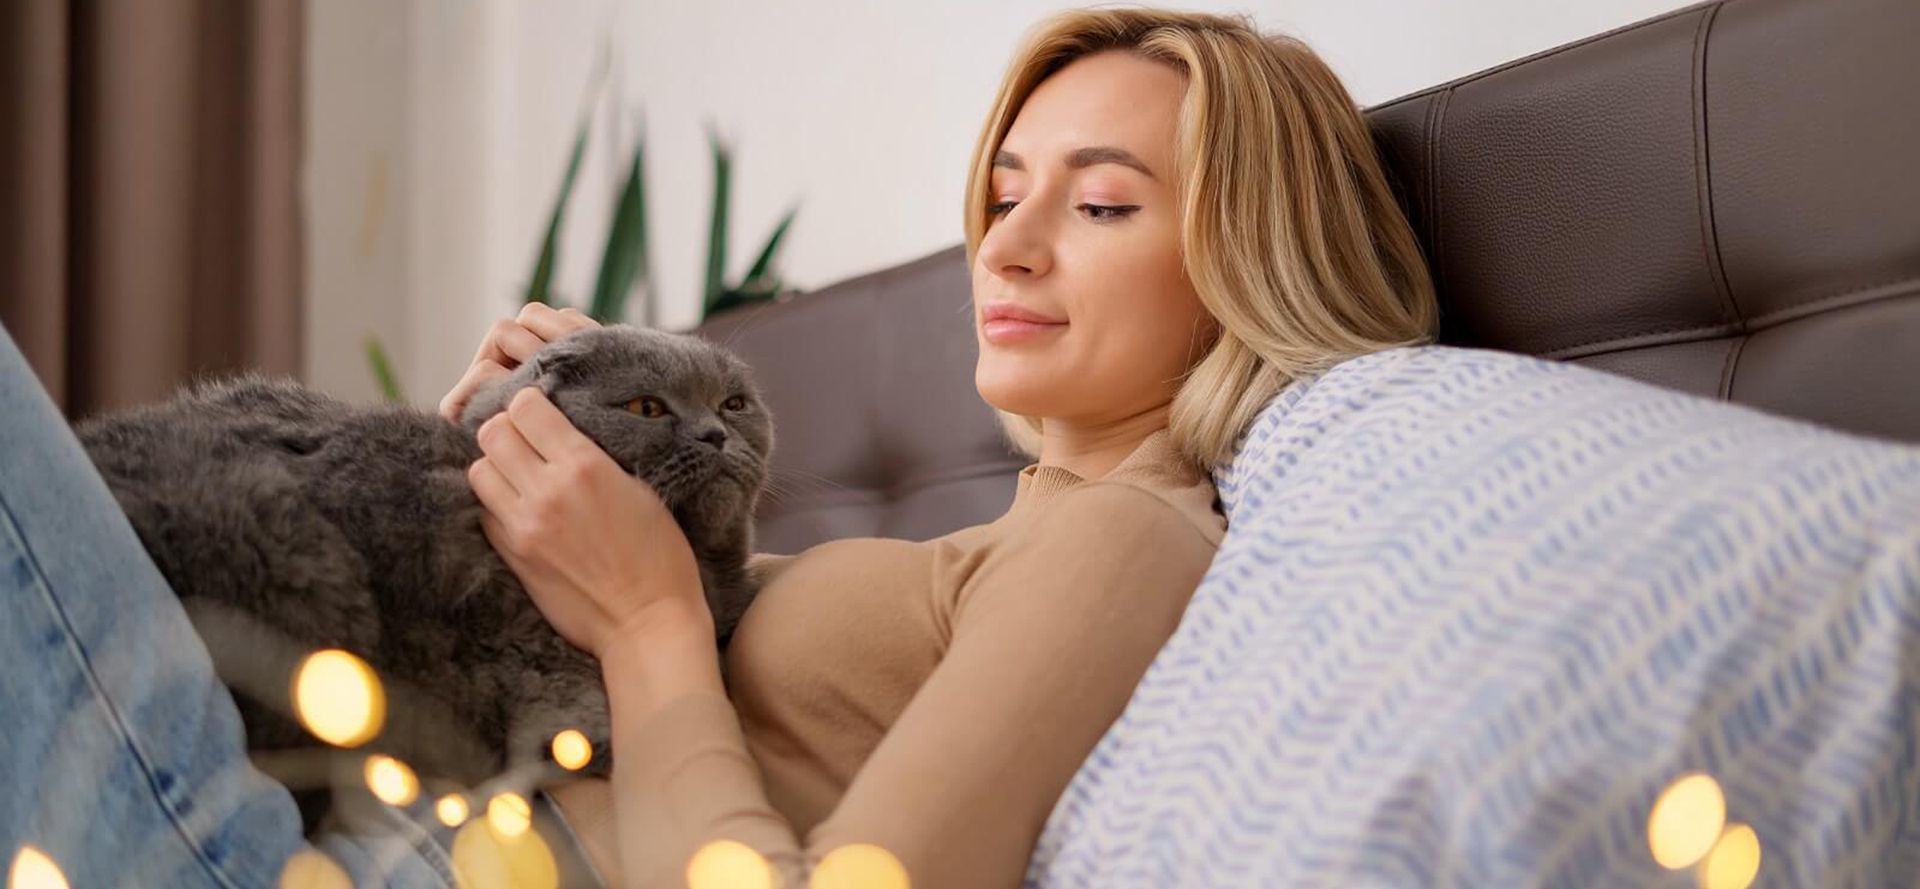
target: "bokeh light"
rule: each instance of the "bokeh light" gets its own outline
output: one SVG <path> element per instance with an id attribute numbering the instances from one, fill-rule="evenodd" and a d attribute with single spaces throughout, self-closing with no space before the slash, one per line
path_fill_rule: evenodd
<path id="1" fill-rule="evenodd" d="M 552 740 L 551 748 L 554 761 L 566 769 L 576 771 L 584 767 L 590 762 L 592 755 L 591 743 L 583 733 L 574 729 L 566 729 L 556 734 Z"/>
<path id="2" fill-rule="evenodd" d="M 326 649 L 307 656 L 296 670 L 293 685 L 293 700 L 299 720 L 306 729 L 321 740 L 339 747 L 354 747 L 365 743 L 377 735 L 383 726 L 385 713 L 385 692 L 371 667 L 357 656 L 339 649 Z"/>
<path id="3" fill-rule="evenodd" d="M 775 875 L 769 862 L 755 850 L 741 842 L 730 840 L 715 840 L 704 844 L 689 860 L 686 876 L 689 889 L 775 889 Z"/>
<path id="4" fill-rule="evenodd" d="M 441 797 L 437 802 L 435 808 L 436 815 L 441 822 L 448 827 L 457 827 L 466 822 L 471 814 L 469 804 L 463 795 L 455 793 L 450 793 Z"/>
<path id="5" fill-rule="evenodd" d="M 1701 889 L 1745 889 L 1752 884 L 1757 875 L 1761 859 L 1761 847 L 1756 833 L 1748 824 L 1735 823 L 1728 827 L 1707 855 L 1696 874 Z"/>
<path id="6" fill-rule="evenodd" d="M 910 885 L 907 872 L 903 864 L 887 850 L 877 845 L 856 843 L 838 847 L 826 855 L 817 865 L 809 882 L 809 889 L 909 889 Z"/>
<path id="7" fill-rule="evenodd" d="M 364 768 L 364 777 L 369 788 L 375 796 L 391 806 L 402 807 L 409 805 L 418 797 L 420 785 L 416 775 L 406 764 L 389 756 L 376 754 L 367 758 Z"/>
<path id="8" fill-rule="evenodd" d="M 342 867 L 325 854 L 310 847 L 295 852 L 284 865 L 278 883 L 278 889 L 353 889 L 350 879 Z"/>
<path id="9" fill-rule="evenodd" d="M 559 881 L 557 862 L 543 838 L 536 832 L 523 829 L 518 835 L 507 837 L 488 827 L 488 823 L 476 820 L 468 823 L 455 834 L 451 854 L 456 881 L 460 889 L 557 889 Z"/>
<path id="10" fill-rule="evenodd" d="M 68 889 L 68 884 L 61 869 L 47 854 L 31 844 L 24 844 L 16 853 L 9 869 L 8 889 Z"/>
<path id="11" fill-rule="evenodd" d="M 510 839 L 518 837 L 526 833 L 531 823 L 531 807 L 525 798 L 514 792 L 505 792 L 494 795 L 488 802 L 486 813 L 487 824 L 503 838 Z"/>
<path id="12" fill-rule="evenodd" d="M 1724 793 L 1716 780 L 1703 773 L 1691 773 L 1676 780 L 1663 791 L 1653 805 L 1648 824 L 1648 842 L 1655 861 L 1667 869 L 1683 869 L 1701 860 L 1720 837 L 1725 825 L 1726 810 Z"/>

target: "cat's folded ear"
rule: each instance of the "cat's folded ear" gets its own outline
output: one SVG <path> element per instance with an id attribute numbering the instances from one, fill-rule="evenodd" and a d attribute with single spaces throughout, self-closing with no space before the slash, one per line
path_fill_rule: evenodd
<path id="1" fill-rule="evenodd" d="M 581 335 L 592 331 L 581 331 L 547 344 L 532 357 L 535 382 L 544 392 L 550 394 L 560 385 L 580 380 L 587 373 L 589 360 L 593 352 L 593 337 Z"/>

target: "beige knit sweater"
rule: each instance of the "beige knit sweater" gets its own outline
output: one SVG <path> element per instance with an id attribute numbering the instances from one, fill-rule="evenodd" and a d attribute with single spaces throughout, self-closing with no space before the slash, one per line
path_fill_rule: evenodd
<path id="1" fill-rule="evenodd" d="M 1153 657 L 1174 630 L 1226 527 L 1208 477 L 1179 458 L 1163 430 L 1150 436 L 1107 476 L 1086 481 L 1059 467 L 1035 465 L 1020 471 L 1014 504 L 1002 518 L 927 542 L 856 538 L 822 544 L 795 556 L 756 556 L 765 586 L 737 629 L 727 655 L 729 697 L 697 693 L 668 704 L 642 731 L 642 756 L 625 758 L 619 768 L 644 770 L 650 798 L 622 810 L 647 812 L 650 847 L 628 861 L 646 862 L 630 885 L 682 887 L 688 857 L 711 839 L 737 839 L 767 856 L 787 889 L 802 889 L 820 858 L 847 843 L 878 844 L 905 865 L 914 889 L 1019 886 L 1040 829 L 1069 780 L 1126 703 Z"/>

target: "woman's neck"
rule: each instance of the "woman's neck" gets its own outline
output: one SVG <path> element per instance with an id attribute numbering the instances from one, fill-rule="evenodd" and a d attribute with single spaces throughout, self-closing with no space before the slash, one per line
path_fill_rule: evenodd
<path id="1" fill-rule="evenodd" d="M 1163 403 L 1145 411 L 1110 421 L 1088 423 L 1064 419 L 1044 419 L 1039 462 L 1044 465 L 1061 467 L 1086 480 L 1097 479 L 1107 474 L 1132 453 L 1146 437 L 1168 426 L 1170 404 Z"/>

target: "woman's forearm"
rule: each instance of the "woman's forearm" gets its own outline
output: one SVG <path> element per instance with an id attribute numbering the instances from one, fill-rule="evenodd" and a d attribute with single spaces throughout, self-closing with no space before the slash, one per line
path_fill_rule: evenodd
<path id="1" fill-rule="evenodd" d="M 693 613 L 668 602 L 655 607 L 651 619 L 639 621 L 600 654 L 603 680 L 608 693 L 613 719 L 613 734 L 617 762 L 623 726 L 644 723 L 666 703 L 694 692 L 725 693 L 720 671 L 711 615 L 704 612 Z"/>
<path id="2" fill-rule="evenodd" d="M 689 695 L 706 694 L 725 697 L 710 615 L 666 612 L 623 636 L 601 656 L 603 678 L 609 697 L 615 767 L 611 777 L 614 804 L 614 833 L 620 853 L 620 869 L 629 885 L 648 878 L 646 862 L 633 860 L 644 850 L 658 847 L 658 838 L 649 838 L 645 832 L 659 829 L 661 813 L 630 811 L 635 806 L 646 806 L 655 795 L 645 783 L 653 778 L 643 762 L 647 754 L 640 750 L 646 728 L 664 707 Z M 633 763 L 637 767 L 621 768 L 621 763 Z"/>

